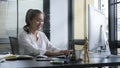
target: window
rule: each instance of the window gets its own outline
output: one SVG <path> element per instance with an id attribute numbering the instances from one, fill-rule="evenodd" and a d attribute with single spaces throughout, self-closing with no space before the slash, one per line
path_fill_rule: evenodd
<path id="1" fill-rule="evenodd" d="M 117 2 L 120 2 L 120 0 L 117 0 Z"/>
<path id="2" fill-rule="evenodd" d="M 0 42 L 7 42 L 6 39 L 6 37 L 7 39 L 9 35 L 11 35 L 14 36 L 12 35 L 16 36 L 16 28 L 17 22 L 16 24 L 17 20 L 17 15 L 16 17 L 17 13 L 16 7 L 17 5 L 16 4 L 16 0 L 8 0 L 10 1 L 6 0 L 2 0 L 1 2 L 0 0 L 0 10 L 1 8 L 0 13 L 0 25 L 1 23 L 0 28 Z"/>
<path id="3" fill-rule="evenodd" d="M 120 3 L 118 4 L 117 5 L 117 40 L 120 41 Z"/>
<path id="4" fill-rule="evenodd" d="M 101 4 L 100 7 L 101 5 L 101 10 L 104 14 L 106 19 L 106 24 L 105 22 L 106 26 L 106 32 L 108 37 L 108 0 L 101 0 Z"/>
<path id="5" fill-rule="evenodd" d="M 41 9 L 39 10 L 43 11 L 43 0 L 0 0 L 0 25 L 1 23 L 0 28 L 0 43 L 9 43 L 9 41 L 8 37 L 11 36 L 17 36 L 20 31 L 22 30 L 23 26 L 24 24 L 25 26 L 25 17 L 27 10 L 32 8 L 37 9 Z"/>
<path id="6" fill-rule="evenodd" d="M 19 12 L 19 20 L 18 18 L 19 22 L 18 21 L 19 25 L 19 33 L 22 29 L 23 31 L 23 27 L 25 24 L 25 16 L 28 9 L 33 9 L 31 8 L 36 9 L 38 9 L 42 11 L 43 11 L 43 0 L 18 0 L 19 8 L 18 6 L 19 10 L 18 8 Z M 32 6 L 31 7 L 31 5 L 32 5 Z"/>
<path id="7" fill-rule="evenodd" d="M 119 9 L 120 5 L 120 0 L 109 0 L 109 40 L 111 48 L 113 54 L 117 54 L 117 48 L 120 48 L 120 7 Z"/>
<path id="8" fill-rule="evenodd" d="M 50 3 L 49 2 L 45 2 L 46 0 L 4 0 L 0 0 L 0 54 L 5 54 L 11 51 L 9 42 L 9 38 L 7 37 L 12 36 L 16 37 L 21 30 L 22 30 L 23 26 L 24 24 L 25 26 L 25 16 L 28 9 L 32 8 L 36 8 L 41 10 L 42 12 L 43 10 L 43 1 L 44 1 L 44 4 L 46 3 Z M 44 12 L 47 11 L 46 9 Z M 45 7 L 47 5 L 44 5 Z M 47 17 L 49 17 L 48 15 Z"/>

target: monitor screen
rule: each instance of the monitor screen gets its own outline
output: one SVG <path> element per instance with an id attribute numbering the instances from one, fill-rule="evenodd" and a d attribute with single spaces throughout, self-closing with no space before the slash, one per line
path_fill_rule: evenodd
<path id="1" fill-rule="evenodd" d="M 105 16 L 102 12 L 91 5 L 89 5 L 88 8 L 88 38 L 89 44 L 88 48 L 89 46 L 88 50 L 91 51 L 107 50 L 106 49 L 106 44 L 108 49 L 109 49 L 109 47 L 106 35 L 105 28 Z"/>

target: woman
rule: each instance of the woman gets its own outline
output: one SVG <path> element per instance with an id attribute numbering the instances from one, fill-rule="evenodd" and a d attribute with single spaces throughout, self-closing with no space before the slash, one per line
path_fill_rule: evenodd
<path id="1" fill-rule="evenodd" d="M 20 54 L 32 55 L 35 56 L 40 55 L 55 56 L 67 54 L 73 51 L 67 50 L 61 50 L 52 46 L 50 42 L 47 38 L 45 34 L 41 31 L 38 31 L 43 27 L 44 21 L 44 15 L 40 10 L 34 9 L 29 9 L 27 12 L 25 21 L 26 23 L 27 24 L 23 27 L 24 31 L 23 31 L 19 34 L 18 41 L 19 39 L 19 43 L 20 49 L 19 47 Z"/>

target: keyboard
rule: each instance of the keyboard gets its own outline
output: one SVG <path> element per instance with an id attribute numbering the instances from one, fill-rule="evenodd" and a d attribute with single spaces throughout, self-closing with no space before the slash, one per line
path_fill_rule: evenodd
<path id="1" fill-rule="evenodd" d="M 100 58 L 105 58 L 109 56 L 108 54 L 100 53 L 93 53 L 92 55 L 91 53 L 89 57 L 93 58 L 97 58 L 102 57 Z"/>
<path id="2" fill-rule="evenodd" d="M 37 61 L 51 61 L 59 59 L 57 58 L 53 58 L 49 57 L 47 58 L 36 58 Z"/>
<path id="3" fill-rule="evenodd" d="M 66 58 L 66 55 L 61 55 L 59 56 L 53 56 L 56 58 Z"/>
<path id="4" fill-rule="evenodd" d="M 39 55 L 35 58 L 47 58 L 47 56 L 43 55 Z"/>
<path id="5" fill-rule="evenodd" d="M 120 58 L 120 55 L 108 55 L 107 58 Z"/>

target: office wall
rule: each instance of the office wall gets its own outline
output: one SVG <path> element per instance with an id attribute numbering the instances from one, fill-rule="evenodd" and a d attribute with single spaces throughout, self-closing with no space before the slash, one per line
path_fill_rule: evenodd
<path id="1" fill-rule="evenodd" d="M 75 18 L 74 23 L 74 32 L 75 30 L 74 34 L 75 32 L 74 37 L 76 39 L 84 39 L 85 36 L 88 36 L 88 4 L 93 4 L 94 6 L 94 0 L 74 0 L 74 20 Z"/>
<path id="2" fill-rule="evenodd" d="M 51 27 L 50 28 L 51 32 L 50 30 L 51 34 L 51 43 L 57 47 L 63 49 L 67 49 L 68 47 L 68 0 L 50 0 L 50 23 Z"/>

